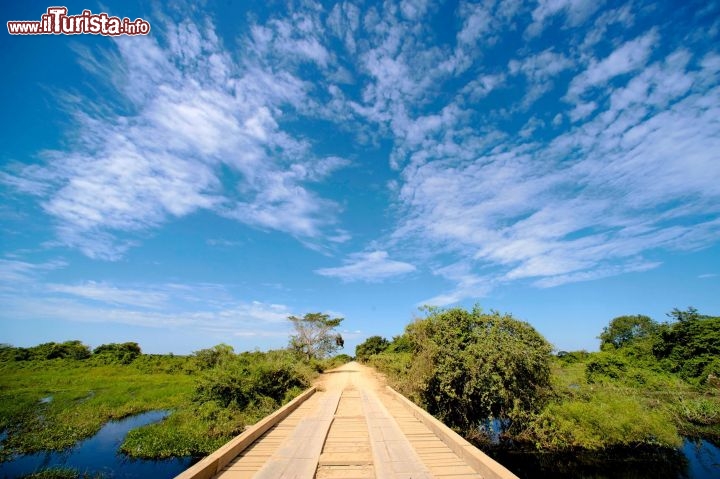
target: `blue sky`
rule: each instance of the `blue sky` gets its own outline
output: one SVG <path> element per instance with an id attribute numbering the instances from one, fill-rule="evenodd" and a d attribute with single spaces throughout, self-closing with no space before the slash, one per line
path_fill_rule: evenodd
<path id="1" fill-rule="evenodd" d="M 342 328 L 349 354 L 368 335 L 398 335 L 424 304 L 496 309 L 530 322 L 559 349 L 597 349 L 597 336 L 613 316 L 645 313 L 661 321 L 672 308 L 692 306 L 707 314 L 720 314 L 720 1 L 671 2 L 574 0 L 455 2 L 407 0 L 398 2 L 213 2 L 163 4 L 67 2 L 70 15 L 86 9 L 151 22 L 150 35 L 114 38 L 90 35 L 0 36 L 2 131 L 0 142 L 0 342 L 23 346 L 79 338 L 93 347 L 106 342 L 138 341 L 146 352 L 187 353 L 225 341 L 239 350 L 284 347 L 290 331 L 287 315 L 321 311 L 346 318 Z M 15 1 L 2 7 L 3 20 L 38 20 L 49 5 Z"/>

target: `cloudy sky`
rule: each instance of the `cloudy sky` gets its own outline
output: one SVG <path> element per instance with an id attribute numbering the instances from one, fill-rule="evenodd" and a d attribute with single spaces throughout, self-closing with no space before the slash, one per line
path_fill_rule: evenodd
<path id="1" fill-rule="evenodd" d="M 559 349 L 597 349 L 599 331 L 616 315 L 643 313 L 662 321 L 671 308 L 693 306 L 708 314 L 720 314 L 720 1 L 507 0 L 486 2 L 413 0 L 377 2 L 249 1 L 158 4 L 89 1 L 64 3 L 72 15 L 87 9 L 150 22 L 149 36 L 0 36 L 2 131 L 0 138 L 0 342 L 22 345 L 79 338 L 93 347 L 105 342 L 138 341 L 146 351 L 185 353 L 225 341 L 239 350 L 285 346 L 289 331 L 288 315 L 319 311 L 347 318 L 342 326 L 350 354 L 367 335 L 398 335 L 424 304 L 496 309 L 530 322 Z M 49 5 L 13 1 L 2 8 L 3 22 L 39 19 Z"/>

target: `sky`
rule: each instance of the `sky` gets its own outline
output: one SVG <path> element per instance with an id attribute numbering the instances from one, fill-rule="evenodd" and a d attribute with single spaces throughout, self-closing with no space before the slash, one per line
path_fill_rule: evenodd
<path id="1" fill-rule="evenodd" d="M 85 10 L 150 22 L 149 35 L 0 35 L 0 342 L 19 346 L 78 339 L 93 347 L 110 342 L 137 341 L 145 352 L 185 354 L 223 342 L 240 351 L 286 347 L 292 326 L 286 317 L 318 311 L 345 318 L 340 328 L 349 354 L 369 335 L 396 336 L 428 305 L 498 310 L 530 323 L 559 350 L 598 349 L 598 334 L 616 315 L 645 314 L 663 322 L 672 309 L 693 306 L 704 314 L 720 314 L 720 1 L 507 0 L 486 2 L 413 0 L 377 2 L 221 1 L 161 3 L 89 0 L 63 3 L 74 16 Z M 49 6 L 38 2 L 4 2 L 2 21 L 39 20 Z"/>

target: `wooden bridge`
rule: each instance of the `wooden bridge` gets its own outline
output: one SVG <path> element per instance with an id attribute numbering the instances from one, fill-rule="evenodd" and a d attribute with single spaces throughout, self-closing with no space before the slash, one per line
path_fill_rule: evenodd
<path id="1" fill-rule="evenodd" d="M 416 479 L 437 477 L 451 479 L 489 478 L 508 479 L 517 477 L 424 411 L 384 384 L 371 368 L 352 362 L 323 375 L 316 385 L 181 474 L 175 479 L 245 479 L 311 478 L 324 479 L 343 478 Z"/>

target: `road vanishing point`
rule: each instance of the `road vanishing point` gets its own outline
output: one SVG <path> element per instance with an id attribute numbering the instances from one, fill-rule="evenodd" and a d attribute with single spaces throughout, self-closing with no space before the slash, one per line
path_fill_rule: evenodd
<path id="1" fill-rule="evenodd" d="M 289 403 L 257 423 L 219 449 L 179 475 L 175 479 L 244 479 L 248 478 L 263 479 L 332 479 L 339 478 L 418 479 L 431 478 L 462 479 L 479 478 L 508 479 L 517 477 L 512 473 L 403 396 L 386 386 L 384 380 L 372 369 L 354 361 L 322 375 L 314 386 Z"/>

